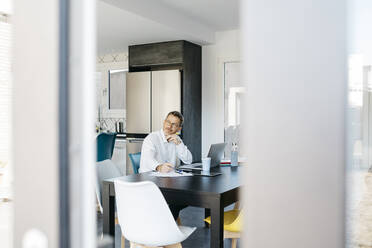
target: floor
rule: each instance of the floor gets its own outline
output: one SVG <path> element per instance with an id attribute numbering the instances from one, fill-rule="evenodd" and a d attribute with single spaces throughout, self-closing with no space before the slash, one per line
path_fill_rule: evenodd
<path id="1" fill-rule="evenodd" d="M 347 207 L 346 232 L 347 240 L 347 248 L 372 248 L 372 169 L 369 170 L 371 171 L 355 170 L 347 174 L 348 189 L 347 200 L 348 200 Z"/>
<path id="2" fill-rule="evenodd" d="M 186 240 L 182 244 L 183 248 L 205 248 L 209 247 L 210 243 L 210 230 L 204 227 L 204 221 L 203 223 L 204 215 L 204 209 L 192 207 L 189 207 L 181 211 L 180 218 L 181 216 L 182 225 L 189 226 L 197 227 L 197 230 Z M 120 227 L 117 225 L 115 229 L 115 248 L 120 248 Z M 97 229 L 99 237 L 102 232 L 102 216 L 98 216 L 98 224 Z M 231 240 L 227 239 L 224 242 L 224 247 L 231 247 Z M 128 242 L 126 239 L 126 247 L 130 247 Z M 238 241 L 237 247 L 240 247 L 240 241 Z M 233 208 L 229 207 L 225 210 Z"/>

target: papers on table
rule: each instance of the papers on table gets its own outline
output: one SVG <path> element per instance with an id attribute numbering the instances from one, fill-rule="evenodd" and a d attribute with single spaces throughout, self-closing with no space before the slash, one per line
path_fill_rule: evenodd
<path id="1" fill-rule="evenodd" d="M 151 172 L 150 176 L 161 177 L 179 177 L 188 176 L 192 176 L 192 173 L 182 172 L 178 172 L 172 171 L 167 173 L 155 172 Z"/>

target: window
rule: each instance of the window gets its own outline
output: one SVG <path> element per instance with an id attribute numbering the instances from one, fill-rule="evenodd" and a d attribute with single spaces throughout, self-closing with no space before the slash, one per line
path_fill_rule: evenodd
<path id="1" fill-rule="evenodd" d="M 225 158 L 230 158 L 230 154 L 233 142 L 239 146 L 239 137 L 240 115 L 240 101 L 241 95 L 245 92 L 245 88 L 242 85 L 240 78 L 240 62 L 225 62 L 224 65 L 224 141 L 227 145 L 225 151 Z"/>
<path id="2" fill-rule="evenodd" d="M 11 196 L 12 174 L 10 157 L 11 121 L 11 99 L 12 95 L 11 72 L 11 50 L 12 32 L 10 21 L 10 17 L 2 11 L 9 11 L 9 2 L 4 2 L 8 4 L 1 5 L 0 12 L 0 233 L 1 247 L 12 247 L 12 211 L 13 205 L 11 201 L 10 202 Z"/>
<path id="3" fill-rule="evenodd" d="M 125 104 L 126 76 L 127 71 L 125 70 L 110 70 L 109 73 L 109 109 L 113 110 L 117 109 L 121 109 L 122 110 L 126 108 Z"/>
<path id="4" fill-rule="evenodd" d="M 0 200 L 9 197 L 10 192 L 9 188 L 11 180 L 10 159 L 10 151 L 11 123 L 10 125 L 11 117 L 11 48 L 11 25 L 9 16 L 0 13 Z"/>
<path id="5" fill-rule="evenodd" d="M 372 100 L 371 65 L 368 65 L 363 54 L 352 54 L 349 58 L 349 66 L 348 70 L 349 82 L 348 89 L 349 111 L 349 117 L 350 125 L 348 132 L 351 154 L 351 159 L 346 175 L 348 184 L 347 187 L 348 196 L 347 207 L 347 247 L 360 247 L 360 245 L 371 242 L 371 236 L 368 230 L 372 223 L 370 218 L 371 204 L 371 187 L 370 180 L 371 176 L 372 152 L 371 146 L 372 142 L 371 120 L 372 112 Z"/>

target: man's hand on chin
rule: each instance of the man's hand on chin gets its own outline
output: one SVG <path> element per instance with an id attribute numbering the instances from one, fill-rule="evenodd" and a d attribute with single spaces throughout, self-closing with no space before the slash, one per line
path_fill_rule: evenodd
<path id="1" fill-rule="evenodd" d="M 164 163 L 158 166 L 157 167 L 156 169 L 158 172 L 167 173 L 174 170 L 174 166 L 170 163 Z"/>
<path id="2" fill-rule="evenodd" d="M 180 139 L 179 139 L 178 135 L 174 134 L 170 135 L 167 135 L 166 138 L 168 142 L 172 142 L 177 145 L 181 143 Z"/>

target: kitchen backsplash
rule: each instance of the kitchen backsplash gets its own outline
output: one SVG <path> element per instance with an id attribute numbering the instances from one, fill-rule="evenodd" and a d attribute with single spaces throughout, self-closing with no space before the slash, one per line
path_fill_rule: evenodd
<path id="1" fill-rule="evenodd" d="M 128 60 L 128 53 L 111 53 L 109 54 L 101 55 L 97 56 L 97 62 L 98 64 L 105 63 L 125 62 L 129 61 Z"/>
<path id="2" fill-rule="evenodd" d="M 116 132 L 116 124 L 117 122 L 121 122 L 123 123 L 124 133 L 126 129 L 126 123 L 125 118 L 115 118 L 109 117 L 111 118 L 102 118 L 98 119 L 97 117 L 97 124 L 96 124 L 101 130 L 107 132 L 105 131 L 112 132 Z"/>
<path id="3" fill-rule="evenodd" d="M 96 125 L 96 129 L 100 127 L 102 131 L 116 132 L 116 128 L 115 124 L 120 121 L 123 122 L 123 127 L 124 131 L 126 130 L 125 109 L 117 110 L 108 110 L 108 71 L 114 69 L 128 69 L 128 53 L 115 52 L 111 53 L 97 56 L 96 64 L 97 68 L 96 78 L 97 80 L 97 109 L 96 116 L 97 120 Z"/>

